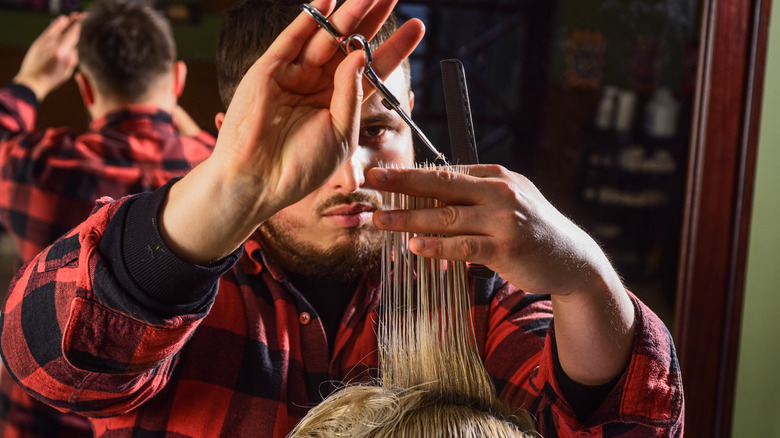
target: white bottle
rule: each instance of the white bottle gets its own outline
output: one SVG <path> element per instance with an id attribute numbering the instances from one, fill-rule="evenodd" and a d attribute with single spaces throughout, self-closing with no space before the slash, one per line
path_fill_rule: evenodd
<path id="1" fill-rule="evenodd" d="M 595 121 L 596 127 L 601 130 L 607 130 L 613 127 L 616 107 L 616 100 L 619 90 L 616 86 L 604 86 L 604 92 L 598 106 Z"/>
<path id="2" fill-rule="evenodd" d="M 615 121 L 615 128 L 617 132 L 626 133 L 630 131 L 634 119 L 634 115 L 636 104 L 636 93 L 630 90 L 622 90 L 618 93 L 617 100 L 617 109 Z"/>
<path id="3" fill-rule="evenodd" d="M 652 137 L 661 138 L 671 138 L 676 134 L 679 106 L 668 88 L 662 87 L 657 89 L 652 98 L 647 105 L 645 115 L 645 132 Z"/>

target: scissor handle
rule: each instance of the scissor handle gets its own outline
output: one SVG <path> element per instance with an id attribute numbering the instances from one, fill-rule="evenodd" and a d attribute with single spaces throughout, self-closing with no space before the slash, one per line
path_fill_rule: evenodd
<path id="1" fill-rule="evenodd" d="M 447 164 L 446 157 L 434 147 L 430 141 L 402 108 L 398 99 L 384 84 L 372 68 L 373 56 L 368 41 L 363 35 L 355 34 L 346 37 L 341 34 L 320 11 L 308 4 L 302 4 L 301 8 L 311 16 L 318 24 L 322 28 L 328 32 L 337 42 L 342 50 L 347 54 L 357 50 L 364 50 L 366 67 L 364 70 L 364 75 L 373 86 L 382 98 L 382 104 L 388 109 L 396 112 L 420 139 L 423 143 L 435 156 L 435 158 Z"/>
<path id="2" fill-rule="evenodd" d="M 313 19 L 335 39 L 340 43 L 341 43 L 344 38 L 342 34 L 333 26 L 321 12 L 312 6 L 308 4 L 302 4 L 301 8 L 310 15 L 311 15 Z"/>

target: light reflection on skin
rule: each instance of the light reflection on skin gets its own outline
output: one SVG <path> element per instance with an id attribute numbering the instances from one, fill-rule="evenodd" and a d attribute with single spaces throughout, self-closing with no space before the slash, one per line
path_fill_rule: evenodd
<path id="1" fill-rule="evenodd" d="M 349 280 L 375 265 L 381 246 L 379 232 L 372 223 L 372 212 L 381 206 L 381 194 L 365 184 L 365 172 L 381 163 L 407 167 L 413 164 L 412 132 L 398 114 L 385 108 L 376 92 L 362 105 L 359 144 L 354 154 L 324 185 L 300 201 L 281 210 L 262 225 L 259 230 L 264 246 L 285 269 L 305 275 L 339 277 Z M 404 109 L 410 114 L 413 104 L 413 97 L 403 73 L 399 68 L 384 83 L 392 93 L 398 96 Z"/>

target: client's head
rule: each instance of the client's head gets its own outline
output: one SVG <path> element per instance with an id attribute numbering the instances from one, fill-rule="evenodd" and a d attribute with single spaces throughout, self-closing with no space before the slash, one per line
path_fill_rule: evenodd
<path id="1" fill-rule="evenodd" d="M 380 362 L 380 376 L 375 385 L 349 385 L 329 396 L 303 418 L 291 435 L 296 438 L 315 437 L 535 437 L 533 420 L 527 410 L 512 411 L 499 398 L 476 348 L 470 305 L 468 279 L 465 263 L 441 261 L 420 258 L 407 249 L 409 234 L 384 231 L 382 262 L 382 284 L 378 338 Z M 436 201 L 397 194 L 386 194 L 385 203 L 393 208 L 401 206 L 433 207 Z"/>
<path id="2" fill-rule="evenodd" d="M 416 388 L 406 388 L 364 385 L 347 386 L 329 397 L 322 403 L 311 410 L 298 425 L 292 435 L 297 438 L 312 437 L 385 437 L 389 438 L 420 437 L 460 437 L 511 438 L 536 436 L 531 432 L 533 424 L 527 412 L 522 411 L 513 416 L 500 402 L 490 407 L 456 393 L 444 393 L 436 383 Z"/>

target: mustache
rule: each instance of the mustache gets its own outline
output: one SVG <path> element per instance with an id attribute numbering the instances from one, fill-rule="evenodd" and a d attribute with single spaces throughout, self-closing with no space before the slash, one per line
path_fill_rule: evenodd
<path id="1" fill-rule="evenodd" d="M 316 209 L 317 214 L 322 215 L 327 210 L 335 206 L 342 205 L 347 205 L 355 203 L 361 203 L 371 205 L 377 209 L 381 208 L 383 204 L 382 196 L 379 193 L 371 191 L 359 191 L 347 194 L 339 193 L 323 201 Z"/>

